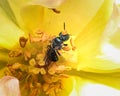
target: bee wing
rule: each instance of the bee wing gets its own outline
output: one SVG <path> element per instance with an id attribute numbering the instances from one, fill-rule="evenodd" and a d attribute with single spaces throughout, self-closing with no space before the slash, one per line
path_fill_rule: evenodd
<path id="1" fill-rule="evenodd" d="M 48 50 L 47 48 L 45 59 L 44 57 L 45 65 L 49 65 L 52 61 L 54 62 L 58 61 L 58 57 L 55 49 L 53 48 L 49 45 L 48 46 Z"/>
<path id="2" fill-rule="evenodd" d="M 45 65 L 49 65 L 51 62 L 50 57 L 52 50 L 50 45 L 48 45 L 47 49 L 46 54 L 43 60 L 45 61 Z"/>

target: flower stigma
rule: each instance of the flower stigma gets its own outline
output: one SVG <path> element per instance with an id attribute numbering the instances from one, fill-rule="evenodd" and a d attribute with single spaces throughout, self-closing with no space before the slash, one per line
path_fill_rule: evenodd
<path id="1" fill-rule="evenodd" d="M 28 38 L 22 37 L 19 38 L 19 42 L 20 46 L 17 48 L 15 48 L 9 52 L 9 59 L 6 70 L 5 71 L 5 75 L 8 75 L 13 76 L 19 79 L 20 83 L 22 86 L 23 90 L 26 90 L 26 94 L 28 91 L 29 95 L 30 96 L 37 96 L 43 94 L 46 96 L 59 96 L 56 94 L 59 94 L 63 89 L 64 91 L 64 84 L 62 83 L 63 79 L 68 78 L 69 78 L 69 75 L 68 75 L 63 72 L 71 70 L 72 67 L 68 64 L 65 62 L 67 62 L 64 56 L 71 55 L 66 53 L 68 53 L 72 51 L 74 54 L 74 52 L 76 48 L 73 43 L 71 38 L 70 37 L 68 41 L 71 43 L 62 44 L 61 47 L 62 47 L 61 50 L 54 50 L 51 46 L 54 39 L 58 37 L 50 35 L 49 35 L 44 32 L 42 32 L 39 30 L 37 30 L 35 34 L 36 35 L 34 35 L 30 33 L 29 34 Z M 58 60 L 54 61 L 53 62 L 50 58 L 54 59 L 56 58 L 51 56 L 56 56 Z M 65 31 L 60 33 L 64 35 L 64 37 L 66 33 L 67 35 L 67 31 Z M 48 45 L 50 49 L 51 48 L 49 51 L 48 47 Z M 46 55 L 47 57 L 49 59 L 46 59 Z M 51 54 L 50 51 L 51 50 L 52 50 Z M 71 52 L 72 56 L 73 54 Z"/>

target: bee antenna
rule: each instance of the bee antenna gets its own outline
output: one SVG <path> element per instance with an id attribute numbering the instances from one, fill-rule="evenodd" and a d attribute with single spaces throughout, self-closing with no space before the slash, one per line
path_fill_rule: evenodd
<path id="1" fill-rule="evenodd" d="M 63 26 L 65 31 L 66 27 L 65 29 L 66 25 L 65 27 L 65 21 Z"/>

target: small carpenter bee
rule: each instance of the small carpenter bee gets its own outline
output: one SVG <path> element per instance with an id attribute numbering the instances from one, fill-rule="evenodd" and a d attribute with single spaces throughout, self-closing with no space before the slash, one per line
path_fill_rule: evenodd
<path id="1" fill-rule="evenodd" d="M 65 33 L 61 32 L 60 32 L 58 37 L 56 37 L 52 40 L 50 45 L 47 46 L 48 49 L 47 50 L 46 55 L 44 59 L 45 63 L 45 65 L 49 65 L 51 62 L 55 62 L 58 61 L 58 55 L 61 56 L 61 54 L 57 51 L 60 50 L 61 50 L 63 46 L 67 46 L 67 44 L 64 44 L 64 41 L 67 41 L 70 37 L 70 35 L 68 33 L 64 32 Z M 64 24 L 64 31 L 65 29 L 65 22 Z"/>

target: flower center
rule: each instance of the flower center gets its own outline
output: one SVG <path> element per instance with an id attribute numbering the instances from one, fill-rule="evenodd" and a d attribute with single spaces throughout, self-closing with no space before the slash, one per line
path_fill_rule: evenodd
<path id="1" fill-rule="evenodd" d="M 5 72 L 5 75 L 10 75 L 15 77 L 19 79 L 22 86 L 24 86 L 24 88 L 29 94 L 29 96 L 36 96 L 39 94 L 43 94 L 43 93 L 49 96 L 58 96 L 55 94 L 57 94 L 62 90 L 64 89 L 63 86 L 62 82 L 63 78 L 67 78 L 70 77 L 63 73 L 63 72 L 71 69 L 72 68 L 65 63 L 65 59 L 61 56 L 64 55 L 66 51 L 69 52 L 70 48 L 65 44 L 61 43 L 61 44 L 62 45 L 58 46 L 54 44 L 53 43 L 56 37 L 55 36 L 51 36 L 39 31 L 37 31 L 36 36 L 31 36 L 33 35 L 29 34 L 29 38 L 27 39 L 23 37 L 22 37 L 19 39 L 20 47 L 12 50 L 10 51 L 9 56 L 10 57 L 9 61 L 7 65 L 7 68 Z M 59 60 L 53 61 L 55 60 L 52 60 L 57 58 Z M 59 50 L 58 50 L 59 48 L 58 47 L 63 47 Z M 53 48 L 54 47 L 56 48 Z"/>

